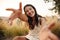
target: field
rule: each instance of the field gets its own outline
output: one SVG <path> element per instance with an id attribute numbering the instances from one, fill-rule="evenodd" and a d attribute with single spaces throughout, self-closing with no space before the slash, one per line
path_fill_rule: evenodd
<path id="1" fill-rule="evenodd" d="M 18 36 L 27 35 L 29 31 L 29 29 L 27 23 L 24 22 L 18 19 L 16 19 L 14 20 L 12 25 L 10 25 L 8 24 L 8 20 L 5 20 L 0 18 L 0 39 L 2 39 L 2 40 L 6 38 L 7 38 L 8 39 L 7 40 L 9 39 L 8 38 L 12 38 L 16 36 Z M 53 17 L 46 17 L 47 21 L 47 23 L 49 23 L 53 20 L 54 20 L 56 24 L 55 25 L 51 30 L 51 31 L 59 37 L 60 37 L 60 19 L 59 19 L 55 16 Z"/>

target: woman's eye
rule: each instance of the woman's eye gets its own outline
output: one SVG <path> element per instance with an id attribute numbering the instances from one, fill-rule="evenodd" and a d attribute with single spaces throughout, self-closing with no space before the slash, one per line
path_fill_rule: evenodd
<path id="1" fill-rule="evenodd" d="M 25 11 L 28 12 L 28 11 L 29 10 Z"/>

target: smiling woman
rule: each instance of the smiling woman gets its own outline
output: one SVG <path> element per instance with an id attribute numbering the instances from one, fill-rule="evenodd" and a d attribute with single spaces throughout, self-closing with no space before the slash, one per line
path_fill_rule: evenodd
<path id="1" fill-rule="evenodd" d="M 39 40 L 39 36 L 38 36 L 39 34 L 38 33 L 40 32 L 40 27 L 41 27 L 41 25 L 43 25 L 42 21 L 45 21 L 44 17 L 41 17 L 43 16 L 46 15 L 46 13 L 49 13 L 49 11 L 47 9 L 48 9 L 47 5 L 44 4 L 44 2 L 40 0 L 36 1 L 33 0 L 32 3 L 31 3 L 32 5 L 26 5 L 24 6 L 24 12 L 25 12 L 25 14 L 22 14 L 22 8 L 21 8 L 21 5 L 19 5 L 20 6 L 18 10 L 18 4 L 17 3 L 19 3 L 20 1 L 17 2 L 17 1 L 13 0 L 12 1 L 10 0 L 9 2 L 8 0 L 3 1 L 2 5 L 1 5 L 1 7 L 0 7 L 2 10 L 1 12 L 4 16 L 9 16 L 10 12 L 7 13 L 7 12 L 4 12 L 3 9 L 6 9 L 7 8 L 7 10 L 12 11 L 12 15 L 10 16 L 10 18 L 9 18 L 9 23 L 11 23 L 12 24 L 12 22 L 15 18 L 18 18 L 25 22 L 29 25 L 29 29 L 31 29 L 29 30 L 29 34 L 26 36 L 22 37 L 26 39 L 27 38 L 27 39 L 31 39 L 31 40 Z M 29 0 L 27 2 L 26 1 L 22 1 L 23 2 L 23 6 L 26 3 L 30 4 L 31 1 Z M 42 16 L 40 16 L 37 14 L 37 11 L 38 11 L 39 13 L 41 13 Z M 48 31 L 47 32 L 49 32 L 50 35 L 50 32 L 49 32 L 50 30 Z M 17 39 L 19 39 L 20 38 L 20 36 Z M 46 32 L 45 29 L 44 32 Z M 52 39 L 52 37 L 49 36 Z M 37 4 L 37 2 L 39 3 Z M 37 8 L 35 9 L 35 7 Z M 11 9 L 9 9 L 10 7 Z M 42 2 L 42 3 L 39 2 Z M 33 4 L 34 4 L 34 7 Z M 16 10 L 15 10 L 16 7 Z M 47 14 L 50 15 L 50 14 Z M 38 6 L 38 5 L 40 5 Z M 43 5 L 45 5 L 43 6 Z M 46 6 L 44 7 L 44 6 Z M 37 11 L 36 10 L 37 9 Z M 45 13 L 43 14 L 43 13 Z M 43 33 L 41 32 L 41 33 Z M 40 35 L 40 36 L 42 36 Z M 14 39 L 14 40 L 16 40 Z M 6 2 L 7 1 L 7 2 Z M 43 3 L 43 4 L 42 4 Z M 6 10 L 5 10 L 6 11 Z M 6 15 L 5 14 L 6 14 Z M 44 22 L 45 23 L 45 22 Z M 45 27 L 45 26 L 44 26 Z M 50 26 L 49 26 L 50 27 Z M 43 34 L 42 34 L 43 35 Z M 48 36 L 48 35 L 47 35 Z M 40 37 L 41 38 L 41 37 Z M 42 40 L 42 39 L 41 40 Z"/>
<path id="2" fill-rule="evenodd" d="M 32 5 L 31 4 L 27 4 L 24 6 L 24 10 L 25 14 L 22 14 L 22 3 L 20 1 L 19 7 L 20 5 L 19 9 L 12 9 L 14 8 L 10 9 L 12 8 L 8 8 L 5 10 L 12 11 L 13 12 L 9 19 L 10 24 L 12 25 L 14 19 L 18 18 L 23 21 L 27 23 L 29 27 L 29 31 L 28 35 L 22 37 L 20 36 L 13 38 L 13 40 L 25 40 L 30 39 L 28 40 L 45 40 L 47 38 L 54 40 L 56 40 L 54 39 L 58 40 L 58 38 L 50 32 L 50 28 L 55 24 L 54 21 L 50 21 L 52 22 L 47 25 L 46 24 L 46 19 L 43 17 L 37 14 L 36 8 Z M 47 37 L 44 36 L 44 39 L 43 38 L 41 39 L 41 35 L 44 35 L 44 34 L 41 33 L 45 32 L 47 31 L 46 35 L 48 32 L 49 36 L 48 34 Z M 39 38 L 39 32 L 40 34 L 40 39 Z M 54 38 L 52 38 L 53 35 Z M 46 31 L 45 30 L 46 28 Z M 16 38 L 17 39 L 15 39 L 15 38 Z M 27 38 L 27 39 L 26 39 L 26 38 Z"/>

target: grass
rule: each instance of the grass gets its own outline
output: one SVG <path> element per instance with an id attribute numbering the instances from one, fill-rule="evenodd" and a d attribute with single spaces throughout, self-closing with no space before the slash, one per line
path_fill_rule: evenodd
<path id="1" fill-rule="evenodd" d="M 0 30 L 3 32 L 5 37 L 11 37 L 18 36 L 27 35 L 29 31 L 28 26 L 26 23 L 22 22 L 19 23 L 21 24 L 17 23 L 19 24 L 14 23 L 11 27 L 7 22 L 7 21 L 0 20 Z M 57 26 L 53 28 L 52 31 L 52 32 L 58 36 L 59 38 L 60 36 L 60 23 L 59 25 L 60 22 L 57 22 L 59 23 L 55 25 Z M 49 19 L 50 20 L 46 22 L 48 22 L 52 21 Z M 56 19 L 55 18 L 56 23 L 57 23 Z M 48 19 L 48 18 L 47 17 L 47 19 Z"/>
<path id="2" fill-rule="evenodd" d="M 0 30 L 4 30 L 1 32 L 3 32 L 5 37 L 12 37 L 20 35 L 18 36 L 20 36 L 28 34 L 29 29 L 26 27 L 26 23 L 24 26 L 22 22 L 22 26 L 20 25 L 15 25 L 15 24 L 11 26 L 7 24 L 9 23 L 2 21 L 0 23 Z"/>

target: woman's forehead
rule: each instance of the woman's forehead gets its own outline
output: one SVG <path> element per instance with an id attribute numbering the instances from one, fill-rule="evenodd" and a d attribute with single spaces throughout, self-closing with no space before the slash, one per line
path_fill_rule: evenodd
<path id="1" fill-rule="evenodd" d="M 25 10 L 30 8 L 34 8 L 31 6 L 27 6 L 26 5 Z"/>

